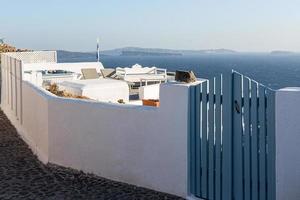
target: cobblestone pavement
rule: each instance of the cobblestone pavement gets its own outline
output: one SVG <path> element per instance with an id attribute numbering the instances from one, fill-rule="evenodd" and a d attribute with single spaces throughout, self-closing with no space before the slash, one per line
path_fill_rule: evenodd
<path id="1" fill-rule="evenodd" d="M 180 199 L 180 198 L 166 194 L 135 186 L 117 182 L 98 177 L 93 175 L 70 169 L 53 165 L 43 165 L 36 157 L 18 135 L 15 129 L 1 110 L 0 111 L 0 199 L 55 199 L 113 199 L 165 199 Z"/>

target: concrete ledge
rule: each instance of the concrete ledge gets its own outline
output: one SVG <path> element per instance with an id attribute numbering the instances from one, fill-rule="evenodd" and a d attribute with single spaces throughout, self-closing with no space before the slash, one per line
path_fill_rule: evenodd
<path id="1" fill-rule="evenodd" d="M 299 107 L 300 99 L 300 88 L 294 88 L 285 88 L 281 89 L 276 92 L 276 199 L 280 200 L 285 199 L 293 200 L 300 199 L 300 158 L 299 154 L 300 140 L 300 105 Z"/>

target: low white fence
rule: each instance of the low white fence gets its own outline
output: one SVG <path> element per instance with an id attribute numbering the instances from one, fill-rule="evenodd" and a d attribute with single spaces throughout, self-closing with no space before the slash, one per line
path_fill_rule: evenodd
<path id="1" fill-rule="evenodd" d="M 46 70 L 63 70 L 70 71 L 81 74 L 81 69 L 90 68 L 95 68 L 99 74 L 100 72 L 100 70 L 104 68 L 101 62 L 80 62 L 76 63 L 25 63 L 22 70 L 27 71 Z"/>
<path id="2" fill-rule="evenodd" d="M 57 55 L 56 51 L 31 51 L 27 52 L 14 52 L 6 53 L 3 55 L 20 60 L 24 63 L 46 63 L 50 62 L 55 63 L 57 62 Z"/>

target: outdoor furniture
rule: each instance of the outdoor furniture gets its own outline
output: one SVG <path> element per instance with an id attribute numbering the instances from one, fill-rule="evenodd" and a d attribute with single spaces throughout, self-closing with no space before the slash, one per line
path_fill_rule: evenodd
<path id="1" fill-rule="evenodd" d="M 81 69 L 83 79 L 99 79 L 100 77 L 98 73 L 97 72 L 96 68 L 84 68 L 86 69 Z"/>
<path id="2" fill-rule="evenodd" d="M 104 78 L 117 78 L 116 71 L 115 69 L 109 68 L 104 68 L 106 69 L 102 69 L 100 70 L 103 77 Z"/>
<path id="3" fill-rule="evenodd" d="M 137 65 L 134 65 L 130 68 L 124 67 L 126 68 L 119 68 L 121 67 L 116 68 L 116 75 L 127 82 L 134 83 L 138 83 L 142 87 L 143 83 L 148 84 L 148 82 L 152 81 L 153 82 L 166 82 L 167 80 L 167 73 L 166 69 L 162 69 L 155 67 L 142 67 L 141 65 L 135 64 Z"/>
<path id="4" fill-rule="evenodd" d="M 109 79 L 105 79 L 101 78 L 101 79 L 76 80 L 70 81 L 66 81 L 58 84 L 60 90 L 64 90 L 69 93 L 80 96 L 85 96 L 91 99 L 98 100 L 96 101 L 111 102 L 116 103 L 120 100 L 124 100 L 122 101 L 127 102 L 129 101 L 129 89 L 128 85 L 125 81 Z"/>

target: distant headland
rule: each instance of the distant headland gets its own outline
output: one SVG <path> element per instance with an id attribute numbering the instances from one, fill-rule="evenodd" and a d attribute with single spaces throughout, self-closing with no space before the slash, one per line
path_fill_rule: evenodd
<path id="1" fill-rule="evenodd" d="M 121 54 L 121 56 L 181 56 L 184 54 L 180 53 L 172 53 L 160 52 L 156 52 L 140 51 L 122 51 Z"/>
<path id="2" fill-rule="evenodd" d="M 207 54 L 211 54 L 215 53 L 220 54 L 228 54 L 237 53 L 236 51 L 228 49 L 214 49 L 194 50 L 175 50 L 171 49 L 151 48 L 130 47 L 123 47 L 125 48 L 121 48 L 110 50 L 105 50 L 101 52 L 102 54 L 107 55 L 111 55 L 132 56 L 177 56 L 190 55 Z"/>
<path id="3" fill-rule="evenodd" d="M 276 50 L 274 51 L 272 51 L 271 54 L 276 55 L 283 55 L 290 54 L 294 54 L 294 52 L 290 51 Z"/>

